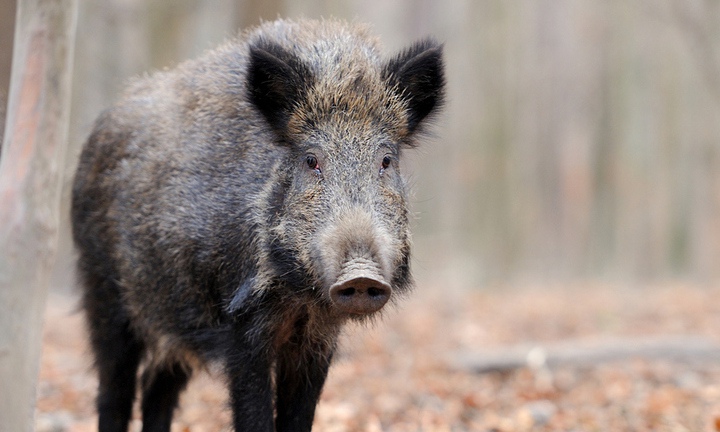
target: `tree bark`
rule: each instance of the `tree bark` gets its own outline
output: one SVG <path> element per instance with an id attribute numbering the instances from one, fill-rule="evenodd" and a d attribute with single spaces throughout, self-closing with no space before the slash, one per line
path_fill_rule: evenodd
<path id="1" fill-rule="evenodd" d="M 13 60 L 4 142 L 0 166 L 0 432 L 29 431 L 33 429 L 33 415 L 41 342 L 42 319 L 49 280 L 49 272 L 56 249 L 58 214 L 62 169 L 67 137 L 71 70 L 77 7 L 77 0 L 23 0 L 18 3 Z"/>
<path id="2" fill-rule="evenodd" d="M 2 148 L 5 114 L 10 76 L 14 25 L 16 6 L 16 0 L 0 0 L 0 8 L 3 12 L 0 16 L 0 153 Z"/>

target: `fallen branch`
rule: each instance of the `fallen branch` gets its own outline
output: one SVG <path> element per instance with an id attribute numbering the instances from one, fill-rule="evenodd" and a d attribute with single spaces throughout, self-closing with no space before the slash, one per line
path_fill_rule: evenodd
<path id="1" fill-rule="evenodd" d="M 580 366 L 590 366 L 610 362 L 640 358 L 644 359 L 684 361 L 710 361 L 717 362 L 720 357 L 720 343 L 714 339 L 698 336 L 671 336 L 636 339 L 614 339 L 565 341 L 553 344 L 520 345 L 498 350 L 481 350 L 456 354 L 449 362 L 456 368 L 481 373 L 508 371 L 520 368 L 527 367 L 535 369 L 550 368 L 567 365 Z"/>

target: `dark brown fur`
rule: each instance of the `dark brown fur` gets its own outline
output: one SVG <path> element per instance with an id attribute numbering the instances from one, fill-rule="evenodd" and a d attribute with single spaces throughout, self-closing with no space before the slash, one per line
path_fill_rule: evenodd
<path id="1" fill-rule="evenodd" d="M 98 401 L 100 431 L 126 431 L 135 390 L 136 371 L 143 360 L 143 431 L 167 431 L 179 395 L 195 366 L 214 361 L 223 364 L 228 376 L 236 431 L 309 430 L 341 325 L 350 318 L 362 318 L 332 301 L 327 290 L 353 266 L 364 269 L 382 286 L 392 287 L 392 300 L 410 288 L 408 214 L 405 184 L 398 165 L 403 148 L 412 147 L 425 121 L 441 105 L 444 85 L 440 45 L 424 40 L 390 59 L 381 59 L 377 42 L 364 28 L 335 21 L 280 21 L 265 23 L 198 59 L 136 81 L 115 106 L 100 117 L 81 157 L 73 192 L 72 218 L 90 332 L 100 378 Z"/>

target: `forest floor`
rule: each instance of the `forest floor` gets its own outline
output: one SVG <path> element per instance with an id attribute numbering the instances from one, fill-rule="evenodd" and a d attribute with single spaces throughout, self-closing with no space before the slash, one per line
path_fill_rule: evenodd
<path id="1" fill-rule="evenodd" d="M 629 287 L 588 283 L 562 287 L 532 286 L 488 289 L 468 292 L 421 289 L 372 327 L 354 327 L 346 331 L 317 409 L 314 431 L 338 431 L 720 431 L 720 287 L 702 287 L 677 283 L 657 286 Z M 94 404 L 96 381 L 93 373 L 81 314 L 77 312 L 77 301 L 72 295 L 52 294 L 48 298 L 38 394 L 36 423 L 38 432 L 96 431 Z M 221 379 L 205 372 L 196 376 L 183 396 L 173 424 L 173 432 L 229 431 L 230 415 Z M 136 406 L 131 432 L 141 430 Z"/>

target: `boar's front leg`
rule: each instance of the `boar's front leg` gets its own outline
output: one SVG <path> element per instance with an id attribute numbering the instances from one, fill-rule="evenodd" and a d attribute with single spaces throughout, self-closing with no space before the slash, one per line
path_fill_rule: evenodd
<path id="1" fill-rule="evenodd" d="M 231 406 L 232 404 L 234 431 L 239 432 L 273 432 L 273 405 L 271 375 L 270 376 L 271 364 L 268 354 L 260 350 L 254 350 L 250 344 L 241 342 L 236 342 L 235 352 L 228 361 L 227 368 L 229 378 Z"/>
<path id="2" fill-rule="evenodd" d="M 276 367 L 276 406 L 277 416 L 275 422 L 277 432 L 298 431 L 311 431 L 315 409 L 325 381 L 335 346 L 301 347 L 290 343 L 278 357 Z"/>

